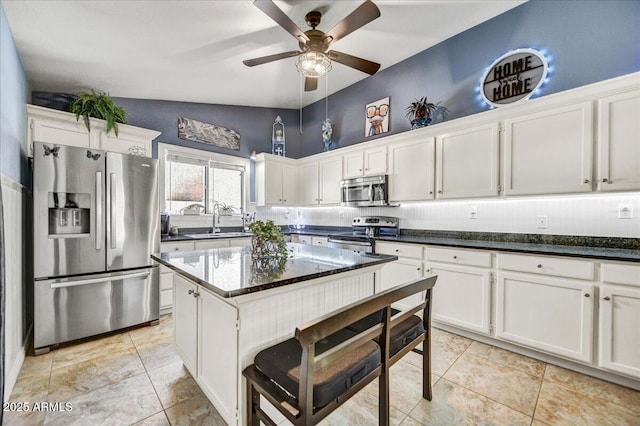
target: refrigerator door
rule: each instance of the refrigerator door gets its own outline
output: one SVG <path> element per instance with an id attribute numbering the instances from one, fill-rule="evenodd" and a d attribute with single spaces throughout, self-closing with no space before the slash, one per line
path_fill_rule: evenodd
<path id="1" fill-rule="evenodd" d="M 56 279 L 34 281 L 34 346 L 36 350 L 52 345 L 111 331 L 159 319 L 159 268 L 157 266 L 122 272 L 96 274 Z"/>
<path id="2" fill-rule="evenodd" d="M 38 278 L 88 273 L 105 271 L 105 254 L 104 201 L 105 155 L 103 151 L 52 144 L 34 143 L 33 184 L 34 258 L 34 277 Z"/>
<path id="3" fill-rule="evenodd" d="M 107 254 L 106 258 L 107 270 L 111 271 L 153 265 L 150 254 L 159 251 L 160 247 L 157 172 L 157 160 L 144 157 L 107 152 L 106 186 L 106 233 L 107 237 L 106 242 Z"/>

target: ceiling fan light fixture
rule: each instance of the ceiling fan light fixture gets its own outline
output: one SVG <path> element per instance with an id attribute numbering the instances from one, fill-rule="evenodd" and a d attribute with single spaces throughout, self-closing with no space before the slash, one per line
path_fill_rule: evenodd
<path id="1" fill-rule="evenodd" d="M 331 61 L 327 55 L 321 52 L 315 51 L 308 51 L 299 56 L 296 65 L 297 68 L 305 77 L 316 78 L 324 75 L 331 70 Z"/>

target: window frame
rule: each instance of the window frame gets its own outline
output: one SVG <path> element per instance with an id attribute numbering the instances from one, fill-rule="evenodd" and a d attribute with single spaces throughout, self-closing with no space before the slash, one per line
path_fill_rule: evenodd
<path id="1" fill-rule="evenodd" d="M 182 156 L 199 160 L 208 161 L 211 166 L 212 162 L 215 168 L 216 163 L 228 169 L 238 168 L 242 175 L 241 198 L 241 204 L 240 208 L 242 213 L 246 212 L 247 210 L 250 178 L 247 177 L 250 172 L 250 163 L 249 159 L 203 150 L 160 142 L 157 144 L 159 168 L 158 185 L 159 208 L 161 212 L 166 211 L 165 198 L 165 178 L 167 171 L 167 156 L 170 155 Z M 209 169 L 208 167 L 206 172 L 205 195 L 205 200 L 208 200 L 210 190 L 209 185 Z M 213 213 L 206 213 L 199 216 L 207 216 L 211 217 Z M 169 213 L 173 215 L 180 215 L 177 213 Z"/>

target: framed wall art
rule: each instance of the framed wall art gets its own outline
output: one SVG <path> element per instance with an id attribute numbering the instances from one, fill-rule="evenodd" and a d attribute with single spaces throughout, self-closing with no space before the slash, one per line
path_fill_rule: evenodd
<path id="1" fill-rule="evenodd" d="M 389 131 L 390 98 L 391 97 L 387 97 L 366 105 L 365 130 L 365 137 L 373 136 L 385 133 Z"/>
<path id="2" fill-rule="evenodd" d="M 178 138 L 188 140 L 229 149 L 240 150 L 240 134 L 233 130 L 187 118 L 182 117 L 178 117 Z"/>

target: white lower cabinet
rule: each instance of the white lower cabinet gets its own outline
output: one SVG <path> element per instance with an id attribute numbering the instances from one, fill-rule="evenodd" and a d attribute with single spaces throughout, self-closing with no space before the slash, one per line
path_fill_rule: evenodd
<path id="1" fill-rule="evenodd" d="M 173 339 L 176 352 L 180 355 L 187 370 L 191 373 L 193 377 L 197 377 L 196 371 L 197 351 L 197 304 L 198 286 L 175 273 L 174 282 L 173 319 Z"/>
<path id="2" fill-rule="evenodd" d="M 203 288 L 199 286 L 198 309 L 198 338 L 197 377 L 197 381 L 203 391 L 220 411 L 220 415 L 227 421 L 236 417 L 236 412 L 224 412 L 225 408 L 235 406 L 237 399 L 237 379 L 238 359 L 237 355 L 238 333 L 238 310 Z M 220 347 L 222 341 L 229 350 Z"/>
<path id="3" fill-rule="evenodd" d="M 400 258 L 397 261 L 385 264 L 381 270 L 380 275 L 380 285 L 376 292 L 388 289 L 392 287 L 412 281 L 423 276 L 423 261 L 405 258 Z M 420 300 L 424 300 L 424 293 L 418 293 L 394 304 L 395 308 L 402 310 L 409 308 L 420 302 Z"/>
<path id="4" fill-rule="evenodd" d="M 496 302 L 496 337 L 509 341 L 582 362 L 591 363 L 593 358 L 595 285 L 591 282 L 542 276 L 532 274 L 498 271 Z"/>
<path id="5" fill-rule="evenodd" d="M 432 315 L 432 320 L 490 335 L 491 311 L 491 273 L 489 269 L 466 266 L 453 265 L 428 262 L 427 275 L 438 275 L 436 285 L 433 290 Z"/>

